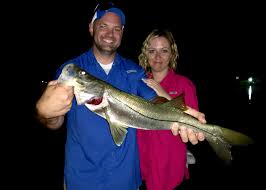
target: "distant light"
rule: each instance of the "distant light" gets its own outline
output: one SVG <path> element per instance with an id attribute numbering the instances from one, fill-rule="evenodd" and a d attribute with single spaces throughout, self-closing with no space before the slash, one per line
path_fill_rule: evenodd
<path id="1" fill-rule="evenodd" d="M 248 92 L 249 100 L 251 100 L 252 94 L 252 86 L 250 85 L 248 89 Z"/>
<path id="2" fill-rule="evenodd" d="M 251 77 L 249 77 L 248 80 L 249 82 L 253 82 L 253 78 Z"/>
<path id="3" fill-rule="evenodd" d="M 236 80 L 239 80 L 239 76 L 236 76 Z"/>

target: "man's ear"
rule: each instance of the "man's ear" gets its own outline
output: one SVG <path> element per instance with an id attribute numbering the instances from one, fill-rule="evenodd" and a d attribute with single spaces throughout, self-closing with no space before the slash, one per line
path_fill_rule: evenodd
<path id="1" fill-rule="evenodd" d="M 93 36 L 93 25 L 92 21 L 89 25 L 89 31 L 91 36 Z"/>

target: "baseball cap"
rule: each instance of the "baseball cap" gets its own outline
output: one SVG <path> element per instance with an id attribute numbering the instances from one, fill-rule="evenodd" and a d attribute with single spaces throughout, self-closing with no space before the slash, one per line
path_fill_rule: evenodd
<path id="1" fill-rule="evenodd" d="M 116 14 L 120 17 L 122 25 L 124 26 L 125 24 L 125 16 L 123 12 L 120 8 L 116 7 L 113 2 L 105 2 L 101 3 L 98 3 L 94 11 L 94 15 L 91 22 L 93 23 L 95 20 L 99 19 L 105 15 L 106 13 L 111 12 L 115 13 Z"/>

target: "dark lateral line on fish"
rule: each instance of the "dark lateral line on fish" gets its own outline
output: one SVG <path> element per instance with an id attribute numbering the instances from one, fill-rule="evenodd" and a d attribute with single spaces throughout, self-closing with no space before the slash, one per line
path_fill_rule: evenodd
<path id="1" fill-rule="evenodd" d="M 145 117 L 149 118 L 153 120 L 162 121 L 170 122 L 174 122 L 186 125 L 192 128 L 193 129 L 194 129 L 205 132 L 206 133 L 214 136 L 218 138 L 221 138 L 214 133 L 212 133 L 203 129 L 198 129 L 198 128 L 194 126 L 183 122 L 168 120 L 161 120 L 150 117 L 139 112 L 138 112 L 139 114 Z M 124 105 L 126 106 L 130 109 L 135 111 L 137 110 L 132 109 L 132 108 L 125 104 Z M 113 98 L 122 103 L 120 100 L 113 96 L 112 96 Z M 169 130 L 171 130 L 170 127 Z"/>

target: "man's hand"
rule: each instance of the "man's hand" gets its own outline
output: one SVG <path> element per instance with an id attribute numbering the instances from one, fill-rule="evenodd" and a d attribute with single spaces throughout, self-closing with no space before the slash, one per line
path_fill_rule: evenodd
<path id="1" fill-rule="evenodd" d="M 43 94 L 37 103 L 37 109 L 41 116 L 45 118 L 51 118 L 63 115 L 70 110 L 74 94 L 73 91 L 73 87 L 63 86 L 58 84 L 57 81 L 50 81 L 47 86 Z"/>
<path id="2" fill-rule="evenodd" d="M 185 142 L 185 143 L 189 141 L 194 145 L 198 143 L 198 141 L 203 141 L 205 138 L 203 133 L 199 132 L 194 132 L 193 129 L 189 128 L 188 128 L 177 123 L 174 123 L 171 129 L 172 132 L 175 136 L 179 134 L 183 142 Z M 189 109 L 185 111 L 186 113 L 191 115 L 199 120 L 200 122 L 205 123 L 206 123 L 205 116 L 204 114 L 194 109 L 187 106 L 188 108 Z"/>
<path id="3" fill-rule="evenodd" d="M 37 117 L 41 123 L 45 124 L 47 127 L 55 129 L 61 126 L 64 120 L 64 116 L 70 109 L 72 105 L 72 100 L 74 96 L 73 87 L 65 86 L 58 84 L 56 80 L 54 81 L 50 81 L 47 86 L 44 92 L 36 104 Z"/>

